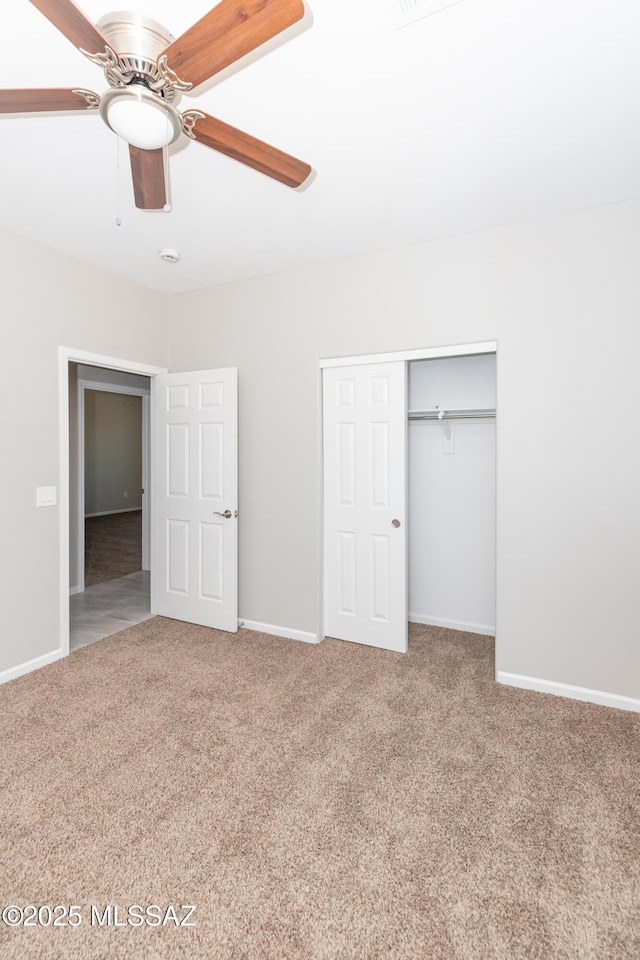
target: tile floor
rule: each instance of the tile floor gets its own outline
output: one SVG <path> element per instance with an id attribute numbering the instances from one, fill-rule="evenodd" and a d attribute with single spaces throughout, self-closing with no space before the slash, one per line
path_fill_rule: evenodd
<path id="1" fill-rule="evenodd" d="M 70 651 L 75 650 L 111 635 L 151 617 L 150 606 L 150 575 L 148 571 L 142 571 L 89 587 L 84 592 L 70 596 Z"/>

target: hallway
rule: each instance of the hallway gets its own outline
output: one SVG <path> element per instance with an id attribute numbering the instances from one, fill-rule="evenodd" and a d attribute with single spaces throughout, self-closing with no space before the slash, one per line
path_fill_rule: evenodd
<path id="1" fill-rule="evenodd" d="M 76 650 L 150 618 L 150 571 L 139 571 L 135 573 L 87 587 L 83 592 L 70 596 L 70 651 Z"/>

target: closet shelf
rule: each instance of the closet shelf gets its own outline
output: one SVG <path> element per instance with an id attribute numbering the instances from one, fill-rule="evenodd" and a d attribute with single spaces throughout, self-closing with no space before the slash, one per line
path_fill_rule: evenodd
<path id="1" fill-rule="evenodd" d="M 461 408 L 441 409 L 438 407 L 428 410 L 412 410 L 408 411 L 408 420 L 438 420 L 461 419 L 495 418 L 496 414 L 495 408 Z"/>

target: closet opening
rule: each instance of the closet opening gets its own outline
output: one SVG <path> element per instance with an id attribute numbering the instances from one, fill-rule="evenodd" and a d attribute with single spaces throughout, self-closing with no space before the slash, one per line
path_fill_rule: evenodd
<path id="1" fill-rule="evenodd" d="M 432 348 L 400 354 L 334 359 L 319 362 L 323 372 L 323 635 L 399 652 L 408 650 L 409 622 L 493 636 L 496 622 L 496 347 L 495 341 L 447 348 Z"/>
<path id="2" fill-rule="evenodd" d="M 407 524 L 408 554 L 408 621 L 495 636 L 496 422 L 496 355 L 484 355 L 422 360 L 408 363 L 408 501 Z"/>

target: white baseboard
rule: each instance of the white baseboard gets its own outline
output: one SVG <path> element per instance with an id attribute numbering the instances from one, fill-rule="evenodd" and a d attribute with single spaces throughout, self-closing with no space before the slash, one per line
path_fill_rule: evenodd
<path id="1" fill-rule="evenodd" d="M 83 592 L 84 588 L 83 588 L 79 586 L 74 586 L 76 587 L 70 587 L 69 590 L 69 594 L 70 596 Z"/>
<path id="2" fill-rule="evenodd" d="M 270 635 L 296 640 L 309 643 L 319 643 L 321 638 L 314 633 L 296 630 L 264 623 L 241 619 L 238 626 L 241 627 Z"/>
<path id="3" fill-rule="evenodd" d="M 640 712 L 640 700 L 620 695 L 553 681 L 548 681 L 521 675 L 498 671 L 496 675 L 496 680 L 503 684 L 583 701 L 634 712 Z"/>
<path id="4" fill-rule="evenodd" d="M 33 659 L 10 669 L 0 672 L 0 684 L 4 683 L 52 663 L 61 658 L 63 654 L 61 649 L 57 649 L 49 653 Z"/>
<path id="5" fill-rule="evenodd" d="M 485 635 L 495 636 L 495 626 L 461 621 L 457 621 L 413 613 L 408 613 L 408 620 L 415 623 L 436 626 L 459 631 L 468 632 Z"/>
<path id="6" fill-rule="evenodd" d="M 142 507 L 141 505 L 137 507 L 128 508 L 106 511 L 102 511 L 94 513 L 89 514 L 85 514 L 85 519 L 90 518 L 105 516 L 124 513 L 131 512 L 142 512 Z"/>

